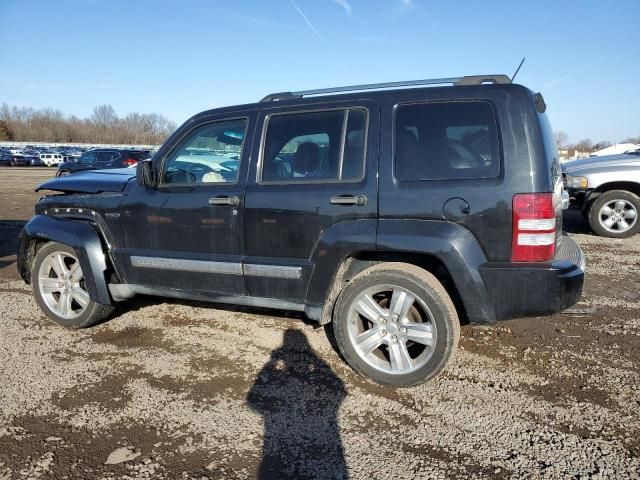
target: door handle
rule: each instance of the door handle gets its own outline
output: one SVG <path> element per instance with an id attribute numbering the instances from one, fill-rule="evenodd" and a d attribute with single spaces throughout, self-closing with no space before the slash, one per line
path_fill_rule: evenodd
<path id="1" fill-rule="evenodd" d="M 240 200 L 238 196 L 220 196 L 218 197 L 213 197 L 208 200 L 209 205 L 220 205 L 237 206 L 240 204 Z"/>
<path id="2" fill-rule="evenodd" d="M 367 197 L 363 195 L 356 196 L 334 196 L 330 198 L 330 203 L 336 205 L 355 205 L 362 206 L 367 204 Z"/>

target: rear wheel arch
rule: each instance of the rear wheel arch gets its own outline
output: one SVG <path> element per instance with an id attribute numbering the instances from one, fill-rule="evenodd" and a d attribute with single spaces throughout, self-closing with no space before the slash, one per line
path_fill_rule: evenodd
<path id="1" fill-rule="evenodd" d="M 385 263 L 403 263 L 423 269 L 433 275 L 443 286 L 454 303 L 459 317 L 461 321 L 466 321 L 467 317 L 465 308 L 462 302 L 457 286 L 444 262 L 435 255 L 428 253 L 423 253 L 388 251 L 359 251 L 345 257 L 336 271 L 323 306 L 320 324 L 324 325 L 331 322 L 336 302 L 342 291 L 349 281 L 368 268 Z"/>

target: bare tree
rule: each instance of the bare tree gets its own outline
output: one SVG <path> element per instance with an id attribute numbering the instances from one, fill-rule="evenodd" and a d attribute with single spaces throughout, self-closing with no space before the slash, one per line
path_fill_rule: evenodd
<path id="1" fill-rule="evenodd" d="M 579 151 L 585 152 L 589 152 L 593 150 L 593 143 L 589 138 L 581 140 L 575 145 L 575 148 Z"/>
<path id="2" fill-rule="evenodd" d="M 0 120 L 0 140 L 9 141 L 13 141 L 14 137 L 13 133 L 9 127 L 9 126 L 5 120 Z"/>
<path id="3" fill-rule="evenodd" d="M 90 118 L 84 119 L 73 116 L 65 116 L 61 111 L 49 108 L 37 110 L 21 107 L 12 107 L 5 103 L 0 106 L 0 139 L 9 138 L 19 141 L 41 141 L 58 142 L 136 144 L 161 144 L 177 126 L 165 117 L 155 113 L 149 114 L 131 113 L 120 119 L 111 105 L 103 105 L 95 107 Z"/>
<path id="4" fill-rule="evenodd" d="M 97 126 L 103 128 L 107 128 L 113 126 L 117 122 L 118 118 L 114 108 L 110 105 L 104 105 L 94 106 L 92 117 L 91 115 L 90 120 Z"/>
<path id="5" fill-rule="evenodd" d="M 601 150 L 608 147 L 612 146 L 612 142 L 608 141 L 600 141 L 593 146 L 593 149 L 596 151 Z"/>
<path id="6" fill-rule="evenodd" d="M 566 147 L 568 143 L 569 137 L 565 132 L 561 131 L 556 131 L 558 132 L 554 132 L 554 136 L 556 145 L 558 149 L 560 149 Z"/>

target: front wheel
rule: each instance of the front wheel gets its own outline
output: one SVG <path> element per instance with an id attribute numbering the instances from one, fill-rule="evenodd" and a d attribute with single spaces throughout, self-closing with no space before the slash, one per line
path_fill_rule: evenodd
<path id="1" fill-rule="evenodd" d="M 640 211 L 640 197 L 630 192 L 623 190 L 612 190 L 602 193 L 592 204 L 589 211 L 589 222 L 591 227 L 595 233 L 601 236 L 616 238 L 626 238 L 634 235 L 640 231 L 640 222 L 637 217 Z"/>
<path id="2" fill-rule="evenodd" d="M 91 300 L 85 283 L 85 274 L 82 270 L 75 250 L 68 246 L 51 241 L 38 250 L 33 262 L 31 277 L 35 299 L 45 315 L 56 323 L 68 328 L 84 328 L 96 324 L 108 316 L 113 311 L 113 307 L 97 303 Z"/>
<path id="3" fill-rule="evenodd" d="M 402 263 L 383 263 L 363 271 L 350 281 L 341 293 L 334 310 L 333 327 L 337 344 L 346 361 L 358 372 L 381 384 L 404 387 L 420 384 L 436 376 L 454 357 L 460 333 L 460 325 L 454 305 L 441 283 L 430 273 L 414 265 Z"/>
<path id="4" fill-rule="evenodd" d="M 66 176 L 70 174 L 70 172 L 65 170 L 60 170 L 56 173 L 56 177 L 61 177 Z"/>

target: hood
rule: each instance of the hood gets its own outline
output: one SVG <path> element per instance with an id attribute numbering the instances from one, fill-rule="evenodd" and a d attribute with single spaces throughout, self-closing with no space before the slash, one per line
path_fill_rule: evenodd
<path id="1" fill-rule="evenodd" d="M 596 168 L 598 168 L 621 165 L 640 165 L 640 157 L 636 155 L 632 155 L 620 154 L 621 155 L 601 156 L 596 156 L 578 160 L 571 161 L 564 164 L 564 170 L 568 173 Z"/>
<path id="2" fill-rule="evenodd" d="M 122 192 L 128 182 L 135 178 L 136 174 L 136 169 L 123 168 L 121 169 L 97 170 L 68 175 L 63 177 L 52 179 L 38 186 L 35 191 L 46 190 L 50 190 L 64 192 L 91 193 L 112 192 Z"/>

